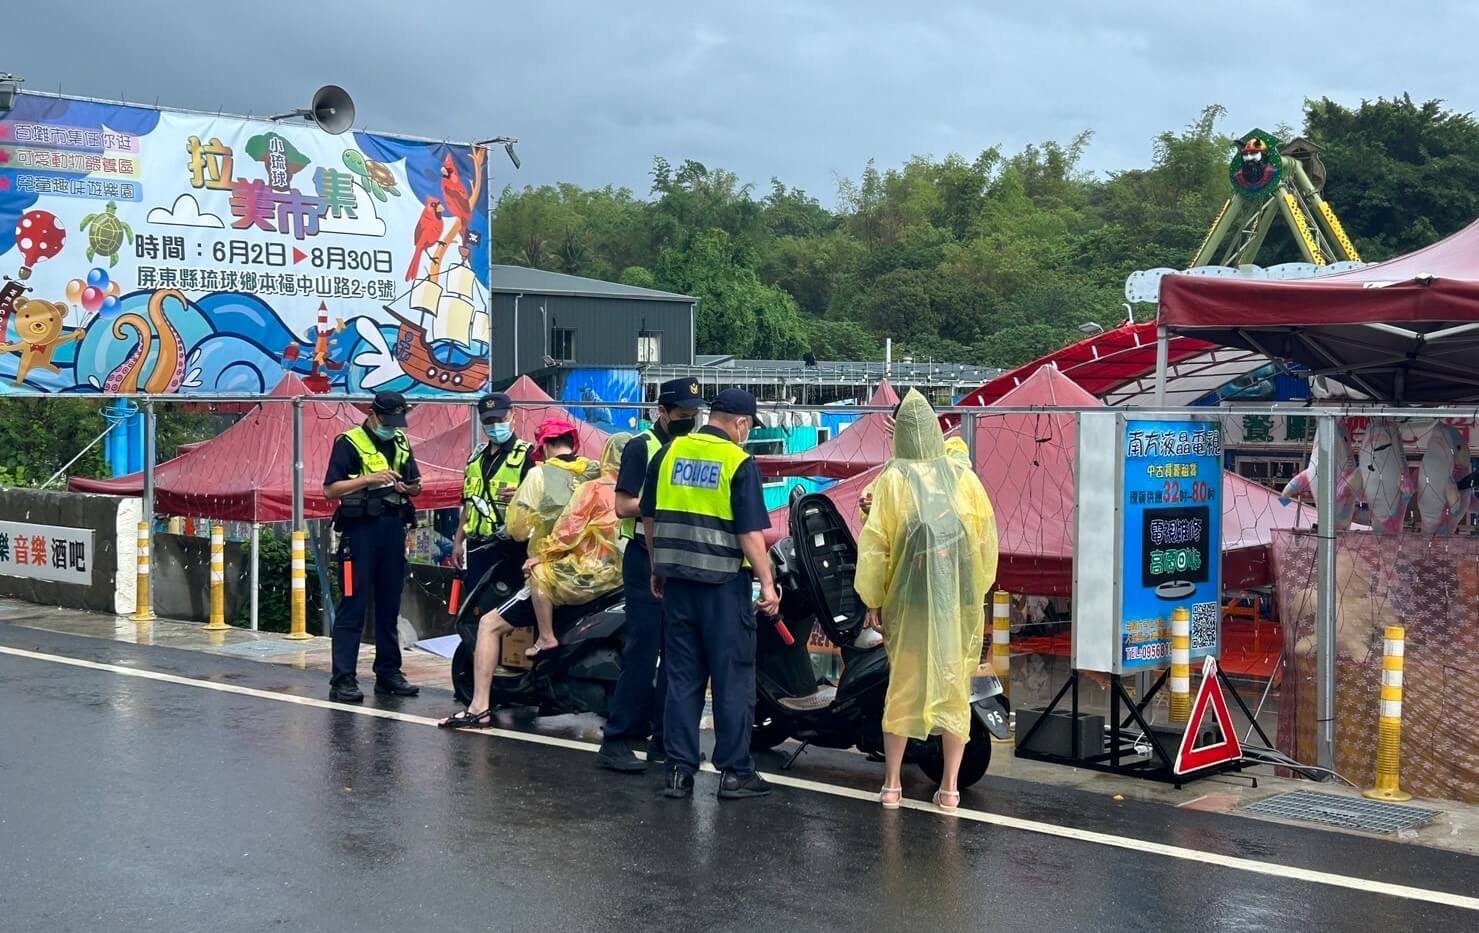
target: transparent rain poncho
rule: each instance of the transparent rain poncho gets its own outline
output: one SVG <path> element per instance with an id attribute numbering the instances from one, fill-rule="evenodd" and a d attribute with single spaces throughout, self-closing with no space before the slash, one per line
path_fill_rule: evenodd
<path id="1" fill-rule="evenodd" d="M 535 467 L 521 483 L 507 511 L 506 527 L 512 539 L 529 542 L 529 555 L 534 554 L 543 538 L 548 535 L 580 484 L 601 476 L 601 462 L 577 456 L 572 460 L 548 460 Z"/>
<path id="2" fill-rule="evenodd" d="M 615 486 L 623 449 L 633 435 L 621 432 L 609 438 L 600 461 L 600 477 L 579 486 L 538 546 L 531 548 L 530 579 L 556 606 L 581 605 L 622 586 L 622 568 L 623 542 L 620 536 L 620 521 L 615 512 Z"/>
<path id="3" fill-rule="evenodd" d="M 861 534 L 855 588 L 866 606 L 881 610 L 885 643 L 891 667 L 883 724 L 884 732 L 917 738 L 943 733 L 969 738 L 971 678 L 981 661 L 985 620 L 985 596 L 995 578 L 999 553 L 993 508 L 977 476 L 963 457 L 948 455 L 937 417 L 923 396 L 911 390 L 898 412 L 894 438 L 895 455 L 873 485 L 873 506 Z"/>

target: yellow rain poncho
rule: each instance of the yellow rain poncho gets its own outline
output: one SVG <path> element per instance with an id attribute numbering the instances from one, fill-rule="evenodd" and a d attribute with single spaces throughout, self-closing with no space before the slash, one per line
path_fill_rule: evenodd
<path id="1" fill-rule="evenodd" d="M 620 536 L 620 521 L 615 512 L 615 485 L 623 450 L 633 435 L 619 432 L 608 440 L 600 462 L 600 477 L 579 486 L 547 534 L 531 552 L 529 578 L 556 606 L 582 605 L 622 586 L 623 541 Z"/>
<path id="2" fill-rule="evenodd" d="M 509 535 L 515 540 L 528 542 L 531 556 L 535 553 L 542 539 L 547 536 L 579 485 L 600 476 L 600 465 L 597 461 L 577 457 L 571 460 L 547 460 L 532 470 L 521 483 L 507 511 L 506 526 Z"/>
<path id="3" fill-rule="evenodd" d="M 898 412 L 894 439 L 895 455 L 874 483 L 872 508 L 860 538 L 855 588 L 866 607 L 881 610 L 884 637 L 891 667 L 883 724 L 884 732 L 918 738 L 943 733 L 969 738 L 971 679 L 982 657 L 986 594 L 995 578 L 999 551 L 993 509 L 978 478 L 965 460 L 948 454 L 938 420 L 924 397 L 911 390 Z"/>

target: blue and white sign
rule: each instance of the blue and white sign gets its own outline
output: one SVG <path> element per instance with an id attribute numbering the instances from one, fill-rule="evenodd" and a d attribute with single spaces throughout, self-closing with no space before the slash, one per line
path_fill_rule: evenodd
<path id="1" fill-rule="evenodd" d="M 1121 673 L 1164 667 L 1170 661 L 1170 621 L 1173 610 L 1186 607 L 1191 616 L 1191 655 L 1193 659 L 1219 654 L 1221 589 L 1222 433 L 1217 422 L 1126 420 L 1121 438 L 1122 480 L 1120 587 L 1120 638 L 1118 666 Z"/>

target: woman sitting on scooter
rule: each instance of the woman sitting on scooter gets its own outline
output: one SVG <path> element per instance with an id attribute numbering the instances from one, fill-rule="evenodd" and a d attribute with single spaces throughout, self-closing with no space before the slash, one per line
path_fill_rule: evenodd
<path id="1" fill-rule="evenodd" d="M 598 465 L 574 456 L 575 433 L 569 422 L 549 421 L 539 431 L 546 459 L 521 486 L 509 513 L 508 528 L 515 538 L 528 538 L 530 559 L 524 567 L 529 583 L 510 601 L 481 617 L 474 656 L 473 697 L 467 709 L 438 722 L 442 727 L 485 727 L 492 724 L 490 704 L 491 681 L 500 659 L 502 636 L 512 629 L 538 625 L 540 638 L 527 654 L 531 657 L 559 646 L 554 634 L 555 624 L 577 621 L 585 604 L 622 586 L 620 524 L 615 512 L 614 485 L 622 450 L 632 435 L 623 433 L 610 437 Z M 558 471 L 542 477 L 542 470 Z"/>
<path id="2" fill-rule="evenodd" d="M 893 457 L 873 485 L 867 520 L 861 533 L 855 587 L 867 609 L 867 626 L 882 630 L 891 670 L 883 719 L 886 777 L 879 799 L 884 808 L 898 808 L 902 795 L 900 771 L 908 740 L 941 735 L 945 768 L 934 802 L 940 809 L 955 810 L 959 805 L 958 775 L 971 724 L 970 696 L 972 677 L 982 658 L 985 596 L 994 580 L 997 566 L 997 537 L 992 506 L 969 462 L 948 452 L 938 420 L 925 398 L 911 389 L 896 415 Z"/>

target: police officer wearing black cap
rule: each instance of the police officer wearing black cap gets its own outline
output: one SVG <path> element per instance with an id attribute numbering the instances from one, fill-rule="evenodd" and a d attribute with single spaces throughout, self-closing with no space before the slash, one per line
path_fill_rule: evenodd
<path id="1" fill-rule="evenodd" d="M 376 694 L 408 697 L 417 695 L 420 689 L 408 683 L 401 670 L 401 655 L 397 625 L 406 563 L 406 531 L 416 523 L 412 498 L 422 491 L 419 470 L 405 433 L 407 405 L 400 392 L 377 392 L 365 423 L 336 437 L 324 483 L 324 498 L 338 503 L 334 520 L 340 539 L 341 584 L 343 596 L 337 608 L 332 633 L 332 670 L 330 700 L 358 703 L 364 699 L 357 682 L 357 664 L 367 599 L 373 599 L 376 648 L 374 665 Z"/>
<path id="2" fill-rule="evenodd" d="M 627 542 L 623 559 L 626 623 L 621 672 L 607 720 L 597 763 L 617 772 L 636 773 L 644 771 L 647 763 L 636 757 L 630 744 L 651 737 L 646 761 L 662 761 L 662 718 L 667 671 L 659 667 L 663 627 L 662 604 L 651 591 L 651 565 L 644 532 L 638 525 L 641 499 L 650 459 L 675 438 L 689 434 L 704 403 L 698 382 L 692 378 L 667 381 L 659 387 L 658 416 L 651 428 L 632 439 L 624 449 L 615 491 L 616 513 L 623 520 L 622 535 Z"/>
<path id="3" fill-rule="evenodd" d="M 752 599 L 752 580 L 759 578 L 759 608 L 772 615 L 780 610 L 763 535 L 769 524 L 758 467 L 743 447 L 758 416 L 754 396 L 740 389 L 721 391 L 711 403 L 709 423 L 699 431 L 675 439 L 654 458 L 644 486 L 640 507 L 653 565 L 652 589 L 663 600 L 666 628 L 663 663 L 667 673 L 664 736 L 669 767 L 663 792 L 674 799 L 691 796 L 699 759 L 699 724 L 708 683 L 712 681 L 715 740 L 713 763 L 722 772 L 718 796 L 727 800 L 769 795 L 771 786 L 755 772 L 749 749 L 755 704 L 756 605 Z"/>
<path id="4" fill-rule="evenodd" d="M 453 556 L 459 567 L 465 566 L 465 593 L 478 583 L 498 560 L 507 559 L 521 566 L 527 557 L 525 544 L 511 540 L 503 533 L 507 508 L 522 481 L 534 467 L 533 445 L 515 436 L 512 421 L 512 400 L 506 393 L 497 392 L 483 396 L 476 405 L 480 422 L 488 442 L 470 456 L 464 473 L 463 507 L 453 544 Z"/>

